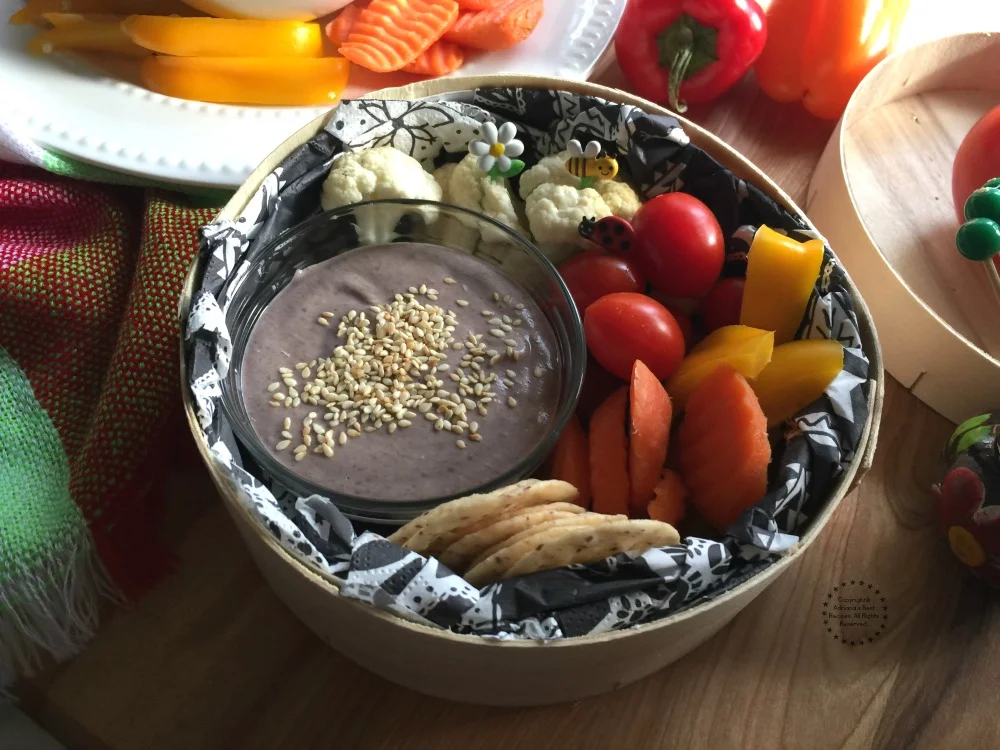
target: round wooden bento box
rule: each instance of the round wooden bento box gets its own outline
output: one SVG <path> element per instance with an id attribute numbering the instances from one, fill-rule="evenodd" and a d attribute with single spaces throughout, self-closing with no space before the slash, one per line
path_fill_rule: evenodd
<path id="1" fill-rule="evenodd" d="M 551 642 L 489 640 L 420 626 L 339 595 L 339 580 L 320 575 L 288 555 L 240 502 L 232 485 L 216 465 L 200 435 L 188 388 L 183 390 L 189 425 L 227 508 L 257 565 L 279 598 L 324 641 L 351 660 L 394 683 L 443 699 L 492 705 L 527 706 L 573 701 L 611 691 L 654 673 L 682 657 L 716 634 L 796 560 L 822 531 L 845 495 L 855 488 L 872 463 L 883 399 L 883 374 L 878 340 L 868 310 L 854 286 L 850 285 L 874 384 L 869 420 L 853 463 L 841 478 L 825 508 L 795 548 L 781 560 L 729 592 L 702 605 L 656 622 L 613 633 Z M 485 86 L 515 86 L 570 91 L 634 105 L 654 114 L 677 115 L 624 92 L 591 84 L 552 79 L 509 77 L 437 80 L 373 93 L 370 98 L 415 99 Z M 750 180 L 794 214 L 805 215 L 773 182 L 729 146 L 691 122 L 678 118 L 693 142 L 745 180 Z M 287 139 L 251 176 L 222 211 L 222 218 L 235 218 L 276 164 L 320 130 L 328 115 L 314 121 Z M 196 278 L 193 266 L 183 293 L 180 315 L 185 320 Z"/>

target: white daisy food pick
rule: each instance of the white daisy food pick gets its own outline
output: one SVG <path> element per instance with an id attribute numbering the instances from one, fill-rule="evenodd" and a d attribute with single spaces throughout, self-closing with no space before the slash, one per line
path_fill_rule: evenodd
<path id="1" fill-rule="evenodd" d="M 470 141 L 469 152 L 478 159 L 478 165 L 494 181 L 515 177 L 525 168 L 524 162 L 514 158 L 523 154 L 525 145 L 515 137 L 517 130 L 516 125 L 510 122 L 503 123 L 499 128 L 492 122 L 485 122 L 482 127 L 483 138 Z"/>
<path id="2" fill-rule="evenodd" d="M 601 144 L 597 141 L 590 141 L 584 148 L 579 141 L 574 139 L 567 142 L 570 157 L 565 163 L 566 169 L 574 176 L 580 178 L 580 190 L 589 187 L 596 180 L 610 180 L 616 177 L 619 167 L 616 159 L 602 154 Z"/>

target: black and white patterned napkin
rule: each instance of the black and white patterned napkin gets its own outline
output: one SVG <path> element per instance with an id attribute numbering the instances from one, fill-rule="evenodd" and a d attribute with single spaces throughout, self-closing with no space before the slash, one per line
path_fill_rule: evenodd
<path id="1" fill-rule="evenodd" d="M 597 141 L 618 158 L 633 187 L 647 199 L 664 192 L 685 191 L 704 201 L 719 219 L 738 267 L 756 227 L 764 224 L 802 239 L 819 236 L 753 185 L 738 178 L 690 141 L 675 118 L 647 114 L 635 107 L 569 93 L 517 88 L 496 88 L 467 92 L 459 101 L 344 101 L 321 132 L 291 154 L 265 181 L 240 216 L 203 227 L 199 285 L 185 327 L 188 379 L 203 438 L 252 513 L 286 550 L 306 564 L 342 579 L 341 593 L 421 623 L 458 632 L 500 638 L 551 639 L 608 632 L 669 615 L 715 597 L 759 573 L 792 547 L 840 482 L 859 445 L 869 412 L 868 366 L 844 272 L 828 248 L 822 271 L 799 331 L 798 338 L 833 338 L 845 345 L 845 368 L 818 400 L 790 420 L 775 449 L 769 494 L 729 529 L 723 542 L 689 537 L 678 546 L 505 580 L 478 590 L 436 561 L 405 550 L 369 530 L 359 534 L 329 499 L 319 496 L 299 498 L 269 483 L 234 436 L 219 406 L 232 349 L 225 318 L 230 292 L 245 276 L 264 246 L 319 210 L 321 185 L 339 153 L 388 144 L 415 157 L 429 169 L 463 158 L 484 121 L 514 121 L 525 144 L 525 163 L 565 149 L 569 140 Z"/>

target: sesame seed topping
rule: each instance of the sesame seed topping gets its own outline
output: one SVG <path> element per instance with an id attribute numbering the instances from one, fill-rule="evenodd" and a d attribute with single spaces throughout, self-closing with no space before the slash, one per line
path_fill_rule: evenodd
<path id="1" fill-rule="evenodd" d="M 507 402 L 508 406 L 512 408 L 517 406 L 517 400 L 513 397 L 508 397 Z"/>
<path id="2" fill-rule="evenodd" d="M 287 449 L 290 445 L 291 441 L 286 439 L 279 442 L 275 445 L 275 449 L 279 451 L 283 451 Z"/>
<path id="3" fill-rule="evenodd" d="M 273 407 L 313 406 L 318 408 L 302 421 L 300 445 L 294 449 L 295 461 L 311 453 L 332 457 L 334 444 L 346 445 L 350 439 L 383 429 L 389 434 L 413 425 L 412 420 L 423 414 L 435 431 L 460 435 L 478 443 L 482 439 L 479 422 L 468 422 L 469 416 L 487 417 L 489 403 L 502 398 L 491 390 L 499 375 L 488 370 L 504 358 L 503 353 L 486 345 L 485 335 L 504 341 L 507 357 L 517 362 L 516 340 L 509 338 L 512 327 L 524 321 L 488 310 L 480 311 L 489 326 L 488 333 L 465 330 L 459 334 L 458 313 L 436 302 L 439 292 L 425 284 L 409 287 L 408 293 L 395 293 L 387 304 L 377 304 L 339 316 L 324 310 L 316 319 L 318 324 L 335 329 L 338 340 L 329 355 L 278 369 L 278 380 L 267 385 Z M 291 419 L 285 416 L 280 443 L 287 449 L 292 443 Z M 503 382 L 509 389 L 518 377 L 515 369 L 505 369 Z M 510 304 L 511 296 L 493 292 L 494 302 Z M 456 309 L 469 307 L 469 300 L 455 300 Z M 458 284 L 454 278 L 445 276 L 444 284 Z M 508 406 L 516 406 L 516 399 L 507 397 Z"/>
<path id="4" fill-rule="evenodd" d="M 459 439 L 457 440 L 456 441 L 456 446 L 460 449 L 464 449 L 466 448 L 466 444 L 463 440 Z"/>
<path id="5" fill-rule="evenodd" d="M 536 366 L 533 371 L 533 373 L 536 378 L 542 376 L 544 372 L 544 369 L 540 366 Z"/>

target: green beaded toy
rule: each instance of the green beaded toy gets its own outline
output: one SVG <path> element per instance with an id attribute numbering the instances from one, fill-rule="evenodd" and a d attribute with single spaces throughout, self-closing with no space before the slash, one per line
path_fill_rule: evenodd
<path id="1" fill-rule="evenodd" d="M 990 180 L 981 188 L 971 193 L 964 206 L 965 223 L 961 225 L 956 235 L 956 244 L 959 251 L 965 258 L 975 261 L 985 261 L 1000 253 L 1000 176 Z"/>

